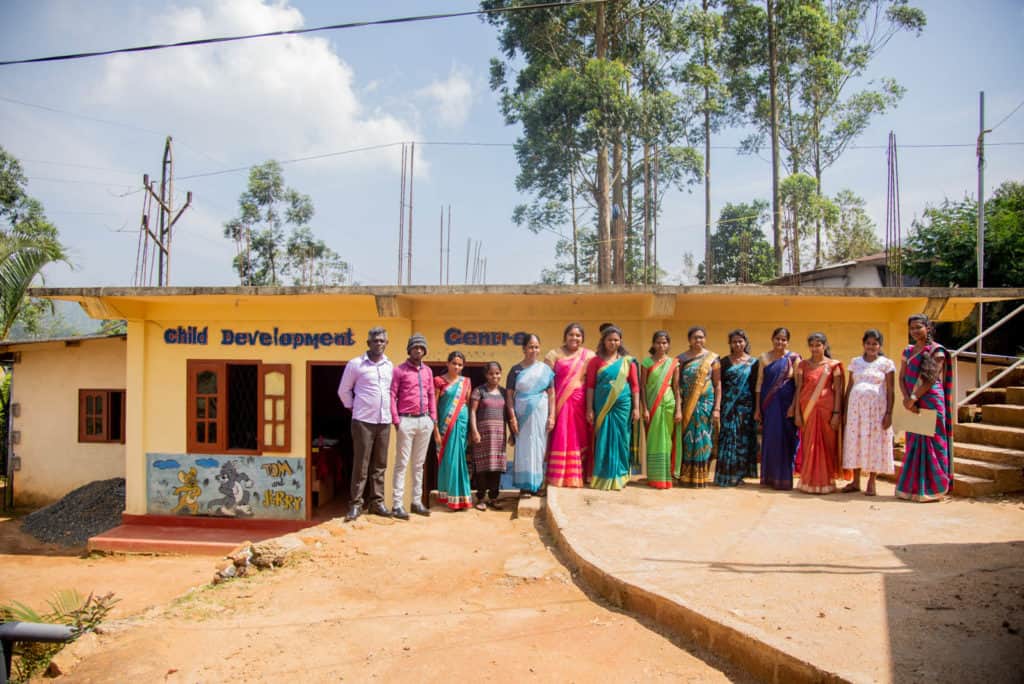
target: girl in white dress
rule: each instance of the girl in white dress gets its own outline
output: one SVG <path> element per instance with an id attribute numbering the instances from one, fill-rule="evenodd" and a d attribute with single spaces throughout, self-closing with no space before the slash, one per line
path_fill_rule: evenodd
<path id="1" fill-rule="evenodd" d="M 883 334 L 875 329 L 868 329 L 862 337 L 864 355 L 852 359 L 849 367 L 850 379 L 847 385 L 847 410 L 843 446 L 843 468 L 854 470 L 854 480 L 844 488 L 844 492 L 860 491 L 861 470 L 868 471 L 869 477 L 865 493 L 869 497 L 876 495 L 876 473 L 890 474 L 894 472 L 892 416 L 894 396 L 895 363 L 881 353 Z"/>

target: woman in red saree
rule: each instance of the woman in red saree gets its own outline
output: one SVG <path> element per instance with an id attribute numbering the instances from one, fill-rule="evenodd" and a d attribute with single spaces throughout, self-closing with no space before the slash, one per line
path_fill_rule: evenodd
<path id="1" fill-rule="evenodd" d="M 592 434 L 590 426 L 586 420 L 585 382 L 587 365 L 594 356 L 594 352 L 583 347 L 584 331 L 580 323 L 571 323 L 565 328 L 562 347 L 549 351 L 544 360 L 554 371 L 555 407 L 555 425 L 549 439 L 548 454 L 547 481 L 549 485 L 564 487 L 582 487 L 592 468 L 591 444 Z"/>
<path id="2" fill-rule="evenodd" d="M 827 494 L 836 491 L 835 481 L 841 474 L 841 445 L 842 405 L 844 394 L 844 374 L 841 362 L 831 359 L 827 339 L 823 333 L 815 332 L 808 337 L 810 358 L 800 362 L 795 372 L 796 394 L 793 413 L 796 425 L 800 431 L 800 440 L 798 458 L 800 465 L 800 476 L 797 488 L 805 492 L 817 494 Z"/>

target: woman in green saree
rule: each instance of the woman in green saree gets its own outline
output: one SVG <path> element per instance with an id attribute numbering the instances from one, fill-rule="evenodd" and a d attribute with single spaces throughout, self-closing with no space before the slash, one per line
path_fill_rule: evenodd
<path id="1" fill-rule="evenodd" d="M 654 488 L 665 489 L 671 488 L 674 461 L 677 457 L 677 426 L 682 420 L 681 403 L 677 401 L 679 364 L 677 359 L 669 355 L 670 337 L 666 330 L 655 331 L 652 340 L 651 355 L 641 363 L 641 384 L 644 388 L 644 399 L 643 416 L 646 429 L 646 472 L 648 485 Z"/>

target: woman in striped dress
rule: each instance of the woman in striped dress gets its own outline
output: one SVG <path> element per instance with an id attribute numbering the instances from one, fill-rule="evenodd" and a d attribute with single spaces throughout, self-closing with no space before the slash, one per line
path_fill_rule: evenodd
<path id="1" fill-rule="evenodd" d="M 929 435 L 907 432 L 904 459 L 896 490 L 896 497 L 923 502 L 941 500 L 952 485 L 953 434 L 952 429 L 952 369 L 946 349 L 933 340 L 931 321 L 923 314 L 915 314 L 908 319 L 908 330 L 913 343 L 904 350 L 900 371 L 900 388 L 905 408 L 915 413 L 927 409 L 936 411 L 935 431 Z"/>

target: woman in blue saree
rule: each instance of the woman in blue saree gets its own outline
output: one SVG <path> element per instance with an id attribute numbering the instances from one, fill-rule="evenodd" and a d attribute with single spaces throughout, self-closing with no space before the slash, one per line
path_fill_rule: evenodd
<path id="1" fill-rule="evenodd" d="M 951 487 L 953 474 L 952 462 L 953 448 L 952 411 L 952 371 L 949 357 L 945 349 L 932 339 L 932 328 L 928 317 L 922 314 L 915 314 L 908 319 L 908 330 L 913 343 L 904 350 L 899 378 L 899 383 L 905 408 L 916 413 L 923 409 L 937 411 L 933 434 L 906 433 L 906 446 L 902 468 L 895 492 L 897 497 L 922 502 L 941 500 Z"/>
<path id="2" fill-rule="evenodd" d="M 448 355 L 448 370 L 446 374 L 434 378 L 434 384 L 437 395 L 438 422 L 435 426 L 435 440 L 439 457 L 438 480 L 438 500 L 452 510 L 463 510 L 472 507 L 472 495 L 467 462 L 468 404 L 471 389 L 469 380 L 461 375 L 465 360 L 462 352 L 454 351 Z"/>
<path id="3" fill-rule="evenodd" d="M 632 426 L 640 420 L 639 386 L 636 365 L 622 344 L 622 332 L 617 326 L 609 325 L 603 329 L 596 356 L 590 362 L 587 369 L 587 419 L 594 427 L 594 464 L 591 488 L 606 490 L 621 490 L 629 480 L 632 457 Z"/>
<path id="4" fill-rule="evenodd" d="M 799 355 L 788 350 L 790 335 L 788 329 L 781 327 L 772 332 L 773 349 L 759 358 L 755 398 L 755 418 L 762 426 L 761 461 L 761 484 L 780 490 L 793 490 L 794 463 L 798 444 L 798 435 L 791 411 L 795 389 L 794 372 L 801 359 Z"/>
<path id="5" fill-rule="evenodd" d="M 749 355 L 749 341 L 745 331 L 738 329 L 728 333 L 730 353 L 721 363 L 722 393 L 721 428 L 719 436 L 718 455 L 714 482 L 719 486 L 735 486 L 741 484 L 744 478 L 757 478 L 757 427 L 754 419 L 755 389 L 758 361 Z"/>
<path id="6" fill-rule="evenodd" d="M 540 342 L 538 335 L 526 334 L 523 346 L 524 359 L 510 370 L 507 381 L 508 402 L 512 406 L 514 414 L 510 426 L 515 443 L 515 450 L 513 466 L 513 485 L 520 489 L 521 496 L 528 497 L 538 492 L 543 485 L 545 474 L 545 457 L 548 435 L 554 425 L 554 373 L 550 367 L 539 360 Z"/>
<path id="7" fill-rule="evenodd" d="M 688 332 L 689 349 L 679 356 L 679 395 L 682 406 L 681 436 L 679 455 L 675 475 L 682 487 L 705 487 L 710 480 L 710 462 L 712 457 L 714 429 L 719 421 L 721 401 L 721 373 L 718 355 L 705 348 L 706 332 L 702 326 L 694 326 Z"/>

